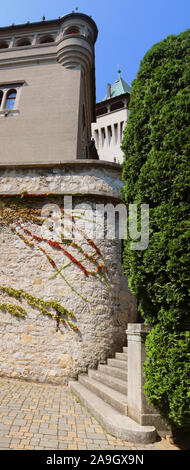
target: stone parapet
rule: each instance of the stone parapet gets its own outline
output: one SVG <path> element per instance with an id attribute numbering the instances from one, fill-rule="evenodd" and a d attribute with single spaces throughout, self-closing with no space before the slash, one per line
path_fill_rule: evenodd
<path id="1" fill-rule="evenodd" d="M 112 198 L 118 200 L 122 199 L 120 191 L 122 186 L 121 175 L 121 169 L 119 165 L 113 164 L 108 162 L 89 160 L 75 160 L 61 165 L 55 165 L 33 166 L 20 165 L 8 167 L 0 167 L 0 195 L 7 194 L 12 195 L 21 193 L 26 191 L 29 193 L 45 193 L 69 195 L 92 195 L 100 197 L 102 196 Z"/>

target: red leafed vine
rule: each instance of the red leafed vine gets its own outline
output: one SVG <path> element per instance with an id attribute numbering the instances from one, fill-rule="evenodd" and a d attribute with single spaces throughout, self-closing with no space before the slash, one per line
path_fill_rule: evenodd
<path id="1" fill-rule="evenodd" d="M 55 272 L 48 279 L 53 280 L 56 276 L 60 276 L 73 292 L 87 302 L 91 301 L 85 297 L 72 286 L 69 280 L 63 274 L 67 268 L 71 266 L 72 264 L 80 270 L 86 278 L 93 276 L 105 284 L 106 287 L 109 288 L 109 283 L 107 275 L 107 270 L 100 249 L 96 246 L 95 242 L 86 235 L 81 228 L 77 226 L 75 216 L 71 216 L 61 209 L 61 227 L 63 228 L 69 217 L 72 221 L 72 229 L 79 232 L 82 243 L 80 243 L 74 239 L 69 240 L 64 237 L 64 230 L 60 234 L 59 239 L 55 239 L 53 226 L 50 224 L 47 238 L 47 225 L 46 228 L 46 236 L 43 235 L 43 226 L 45 219 L 41 213 L 41 209 L 37 208 L 34 202 L 35 198 L 43 198 L 50 194 L 30 194 L 26 192 L 13 197 L 9 195 L 2 195 L 0 207 L 0 227 L 7 227 L 29 247 L 39 249 Z M 64 255 L 68 262 L 62 266 L 58 266 L 57 257 L 55 262 L 53 255 L 54 251 Z M 5 286 L 1 286 L 0 293 L 8 293 L 10 289 Z M 14 308 L 8 303 L 7 311 L 13 314 Z M 69 321 L 67 323 L 72 329 L 77 330 L 77 327 Z M 18 308 L 15 316 L 23 316 Z M 59 323 L 59 313 L 56 314 L 57 326 Z M 83 243 L 89 247 L 89 251 L 83 248 Z M 6 305 L 0 303 L 0 310 Z M 51 249 L 51 254 L 45 246 L 45 245 Z M 42 232 L 37 234 L 37 230 Z M 77 254 L 73 255 L 73 250 Z M 10 287 L 11 291 L 15 289 Z"/>

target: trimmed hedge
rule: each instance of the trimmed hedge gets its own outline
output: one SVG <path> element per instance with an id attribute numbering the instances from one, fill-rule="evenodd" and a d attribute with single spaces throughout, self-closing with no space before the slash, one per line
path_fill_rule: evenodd
<path id="1" fill-rule="evenodd" d="M 189 170 L 190 140 L 189 134 L 190 118 L 190 29 L 177 36 L 170 36 L 150 49 L 141 62 L 139 71 L 133 83 L 130 104 L 130 113 L 122 145 L 125 156 L 123 166 L 123 198 L 127 204 L 149 204 L 150 212 L 150 240 L 148 248 L 144 251 L 131 251 L 130 240 L 125 241 L 124 256 L 124 269 L 129 279 L 129 285 L 139 302 L 139 311 L 147 324 L 153 327 L 146 344 L 147 358 L 144 370 L 146 381 L 145 391 L 150 402 L 160 410 L 161 414 L 178 427 L 190 427 L 190 420 L 187 409 L 190 396 L 187 392 L 189 384 L 188 377 L 190 353 L 189 320 L 189 271 L 190 261 L 188 251 L 190 243 L 189 209 L 190 197 L 189 190 L 190 174 Z"/>
<path id="2" fill-rule="evenodd" d="M 153 327 L 153 328 L 148 336 L 146 344 L 147 352 L 147 357 L 144 369 L 145 376 L 147 380 L 144 389 L 148 399 L 155 407 L 159 407 L 159 411 L 165 419 L 175 424 L 176 427 L 183 427 L 188 430 L 189 424 L 189 404 L 190 392 L 188 380 L 189 368 L 188 356 L 189 346 L 189 336 L 188 332 L 181 332 L 167 328 L 160 323 Z"/>

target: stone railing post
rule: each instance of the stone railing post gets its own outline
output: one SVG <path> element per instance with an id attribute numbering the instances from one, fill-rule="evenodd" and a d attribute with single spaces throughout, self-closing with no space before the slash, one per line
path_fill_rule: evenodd
<path id="1" fill-rule="evenodd" d="M 150 328 L 145 326 L 144 324 L 140 324 L 130 323 L 126 332 L 128 343 L 128 416 L 137 422 L 142 425 L 148 425 L 155 426 L 157 430 L 163 432 L 170 429 L 167 424 L 166 424 L 157 411 L 148 404 L 143 388 L 145 383 L 145 379 L 143 375 L 143 365 L 146 359 L 145 342 L 147 334 L 150 332 Z"/>

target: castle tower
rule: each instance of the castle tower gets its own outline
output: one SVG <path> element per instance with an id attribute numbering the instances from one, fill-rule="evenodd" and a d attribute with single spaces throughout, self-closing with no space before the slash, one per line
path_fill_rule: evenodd
<path id="1" fill-rule="evenodd" d="M 44 382 L 67 383 L 68 379 L 96 364 L 123 346 L 126 340 L 125 331 L 128 323 L 136 320 L 136 305 L 127 285 L 127 280 L 123 275 L 121 265 L 121 240 L 104 238 L 106 228 L 101 218 L 102 206 L 109 204 L 115 206 L 120 202 L 121 172 L 119 165 L 90 158 L 91 124 L 95 119 L 95 73 L 94 46 L 97 36 L 97 28 L 92 18 L 80 13 L 74 13 L 55 20 L 0 28 L 0 249 L 1 253 L 0 276 L 0 350 L 0 375 Z M 95 216 L 99 230 L 92 233 L 91 224 Z"/>
<path id="2" fill-rule="evenodd" d="M 126 81 L 122 78 L 120 69 L 119 68 L 117 79 L 113 85 L 109 84 L 107 86 L 107 93 L 103 100 L 96 104 L 96 122 L 92 124 L 92 136 L 95 141 L 96 146 L 100 160 L 113 162 L 121 164 L 123 161 L 123 154 L 121 149 L 121 145 L 123 138 L 123 134 L 129 115 L 129 105 L 131 88 Z"/>

